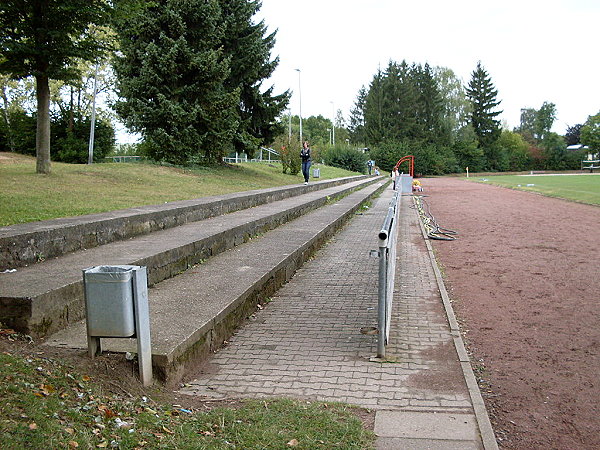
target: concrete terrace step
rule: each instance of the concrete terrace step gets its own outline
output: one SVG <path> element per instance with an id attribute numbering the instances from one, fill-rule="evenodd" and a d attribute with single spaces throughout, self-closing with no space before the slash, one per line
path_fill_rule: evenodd
<path id="1" fill-rule="evenodd" d="M 83 287 L 81 270 L 91 266 L 131 264 L 147 266 L 150 286 L 171 277 L 206 259 L 318 207 L 324 205 L 331 198 L 339 197 L 378 179 L 363 179 L 342 185 L 314 191 L 297 196 L 226 214 L 137 237 L 67 254 L 61 257 L 41 262 L 27 267 L 19 268 L 16 272 L 0 274 L 0 321 L 6 325 L 36 336 L 45 336 L 83 318 L 84 314 Z"/>
<path id="2" fill-rule="evenodd" d="M 57 257 L 77 250 L 86 249 L 168 228 L 283 199 L 364 179 L 364 175 L 316 182 L 308 185 L 296 185 L 271 188 L 167 203 L 81 216 L 62 218 L 9 226 L 0 228 L 0 271 L 33 264 L 42 259 Z"/>
<path id="3" fill-rule="evenodd" d="M 179 381 L 187 368 L 196 364 L 203 358 L 220 347 L 239 325 L 255 310 L 257 303 L 263 302 L 288 280 L 299 267 L 354 214 L 361 204 L 378 193 L 384 186 L 383 179 L 379 182 L 349 195 L 336 202 L 315 210 L 245 243 L 218 255 L 171 279 L 161 282 L 149 290 L 153 363 L 155 376 L 159 379 L 170 384 Z M 87 349 L 85 321 L 82 321 L 50 337 L 45 344 L 67 348 Z M 136 352 L 135 339 L 103 339 L 103 349 L 115 352 Z"/>

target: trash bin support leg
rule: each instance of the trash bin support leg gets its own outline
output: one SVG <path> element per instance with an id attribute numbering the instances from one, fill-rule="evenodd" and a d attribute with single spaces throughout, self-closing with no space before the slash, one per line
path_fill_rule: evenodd
<path id="1" fill-rule="evenodd" d="M 101 346 L 101 341 L 99 337 L 95 337 L 91 336 L 88 335 L 88 353 L 91 358 L 93 358 L 96 356 L 100 355 L 102 351 Z"/>
<path id="2" fill-rule="evenodd" d="M 152 358 L 150 332 L 150 326 L 147 287 L 147 273 L 145 265 L 134 271 L 133 278 L 134 287 L 133 292 L 135 319 L 140 380 L 144 386 L 149 386 L 152 382 Z"/>

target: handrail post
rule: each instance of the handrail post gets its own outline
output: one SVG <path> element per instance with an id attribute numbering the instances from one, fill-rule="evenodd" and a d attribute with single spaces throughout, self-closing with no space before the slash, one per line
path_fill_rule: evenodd
<path id="1" fill-rule="evenodd" d="M 379 250 L 379 269 L 378 292 L 378 335 L 377 358 L 383 359 L 385 358 L 386 330 L 386 301 L 387 279 L 387 239 L 383 240 L 380 239 Z"/>

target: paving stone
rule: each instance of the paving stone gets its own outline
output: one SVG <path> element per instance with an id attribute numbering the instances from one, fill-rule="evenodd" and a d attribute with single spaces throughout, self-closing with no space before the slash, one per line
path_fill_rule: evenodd
<path id="1" fill-rule="evenodd" d="M 295 275 L 256 316 L 256 320 L 241 328 L 215 359 L 218 373 L 237 372 L 245 356 L 239 348 L 251 349 L 257 367 L 254 372 L 266 377 L 271 371 L 280 378 L 271 378 L 273 395 L 347 402 L 376 410 L 379 428 L 387 413 L 426 414 L 431 419 L 427 429 L 419 428 L 393 435 L 380 434 L 380 428 L 375 429 L 380 437 L 377 448 L 429 448 L 420 444 L 451 448 L 482 448 L 472 406 L 431 263 L 419 228 L 417 216 L 407 198 L 402 198 L 397 270 L 390 339 L 386 351 L 388 358 L 398 362 L 382 363 L 369 361 L 377 352 L 377 336 L 361 335 L 360 327 L 377 326 L 378 259 L 369 256 L 369 252 L 378 248 L 378 235 L 391 195 L 386 190 L 367 212 L 357 216 L 308 262 Z M 233 395 L 227 386 L 223 385 L 213 371 L 199 372 L 197 380 L 179 392 L 208 397 Z M 250 375 L 243 375 L 236 382 L 249 389 L 241 396 L 258 397 L 268 394 L 264 387 L 253 385 Z M 447 413 L 467 417 L 467 423 L 460 423 L 460 429 L 445 434 L 451 422 Z M 265 365 L 265 353 L 270 363 Z M 428 433 L 438 433 L 432 438 Z"/>

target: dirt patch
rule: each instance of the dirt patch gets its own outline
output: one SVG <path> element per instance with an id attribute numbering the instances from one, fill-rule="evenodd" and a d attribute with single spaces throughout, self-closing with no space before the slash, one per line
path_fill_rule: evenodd
<path id="1" fill-rule="evenodd" d="M 456 230 L 461 234 L 457 241 L 433 241 L 437 257 L 442 266 L 455 310 L 462 323 L 465 336 L 494 426 L 502 448 L 600 448 L 600 417 L 597 406 L 600 402 L 598 375 L 600 368 L 600 278 L 597 273 L 600 259 L 600 208 L 513 190 L 454 179 L 441 178 L 424 180 L 426 199 L 441 226 Z"/>

